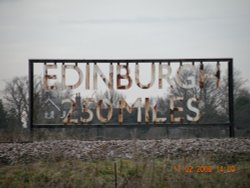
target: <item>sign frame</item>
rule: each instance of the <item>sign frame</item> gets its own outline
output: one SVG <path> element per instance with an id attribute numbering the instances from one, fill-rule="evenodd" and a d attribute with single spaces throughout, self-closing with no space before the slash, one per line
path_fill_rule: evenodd
<path id="1" fill-rule="evenodd" d="M 75 64 L 82 63 L 155 63 L 153 62 L 162 63 L 160 62 L 169 63 L 173 64 L 174 63 L 193 62 L 191 63 L 201 62 L 199 63 L 208 62 L 222 62 L 228 63 L 228 93 L 229 121 L 225 123 L 194 123 L 196 124 L 190 123 L 191 124 L 183 123 L 171 123 L 157 124 L 149 123 L 135 124 L 137 123 L 127 125 L 126 123 L 125 126 L 130 127 L 157 126 L 157 127 L 178 126 L 192 127 L 203 126 L 228 126 L 229 130 L 229 137 L 235 137 L 234 128 L 234 96 L 233 89 L 234 91 L 233 80 L 233 58 L 186 58 L 182 59 L 29 59 L 29 119 L 29 126 L 31 133 L 34 128 L 82 128 L 86 127 L 89 128 L 93 127 L 98 128 L 98 127 L 103 128 L 108 127 L 117 128 L 121 127 L 117 122 L 117 125 L 99 124 L 92 125 L 90 124 L 77 125 L 73 124 L 66 124 L 68 125 L 62 124 L 35 124 L 33 121 L 33 108 L 34 102 L 33 97 L 34 89 L 33 91 L 34 81 L 34 64 L 56 63 L 77 63 Z"/>

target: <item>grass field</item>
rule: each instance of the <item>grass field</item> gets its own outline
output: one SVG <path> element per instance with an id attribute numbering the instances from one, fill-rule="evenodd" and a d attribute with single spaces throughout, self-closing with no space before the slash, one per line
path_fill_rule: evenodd
<path id="1" fill-rule="evenodd" d="M 249 156 L 244 157 L 240 160 L 232 161 L 223 160 L 223 156 L 216 158 L 208 158 L 207 156 L 194 159 L 169 159 L 165 158 L 149 159 L 125 159 L 103 160 L 92 161 L 70 160 L 61 160 L 39 161 L 27 164 L 5 165 L 2 164 L 0 168 L 0 187 L 9 188 L 42 187 L 50 188 L 59 187 L 94 187 L 98 188 L 103 187 L 115 187 L 117 182 L 117 187 L 145 188 L 154 187 L 159 188 L 171 187 L 175 188 L 182 187 L 238 187 L 249 187 L 250 183 L 250 165 Z"/>

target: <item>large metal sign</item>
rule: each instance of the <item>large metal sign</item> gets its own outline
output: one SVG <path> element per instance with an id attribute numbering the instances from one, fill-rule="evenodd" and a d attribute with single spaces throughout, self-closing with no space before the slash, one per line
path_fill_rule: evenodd
<path id="1" fill-rule="evenodd" d="M 229 58 L 225 59 L 145 59 L 141 60 L 137 59 L 129 60 L 95 60 L 91 59 L 85 60 L 40 59 L 35 59 L 29 60 L 30 104 L 30 128 L 71 127 L 78 127 L 89 126 L 87 127 L 106 126 L 116 127 L 125 126 L 166 126 L 185 125 L 189 126 L 196 125 L 227 125 L 230 129 L 230 136 L 234 136 L 233 127 L 233 60 Z"/>

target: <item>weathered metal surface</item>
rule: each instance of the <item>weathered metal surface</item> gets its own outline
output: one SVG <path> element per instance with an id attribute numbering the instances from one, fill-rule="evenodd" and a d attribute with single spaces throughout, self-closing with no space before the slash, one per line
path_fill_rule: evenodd
<path id="1" fill-rule="evenodd" d="M 107 100 L 100 100 L 97 102 L 96 113 L 97 117 L 99 121 L 103 123 L 107 123 L 112 117 L 113 111 L 112 104 Z M 104 117 L 101 113 L 101 109 L 103 104 L 107 105 L 108 107 L 108 112 L 107 117 Z"/>
<path id="2" fill-rule="evenodd" d="M 62 65 L 62 83 L 63 89 L 74 89 L 78 88 L 81 84 L 83 79 L 83 75 L 82 72 L 77 65 Z M 66 71 L 67 69 L 71 69 L 76 71 L 78 75 L 78 77 L 79 77 L 77 82 L 73 85 L 66 85 Z"/>
<path id="3" fill-rule="evenodd" d="M 183 121 L 183 117 L 175 117 L 174 113 L 177 112 L 182 112 L 183 110 L 183 108 L 181 107 L 176 107 L 175 105 L 175 101 L 183 101 L 184 98 L 182 97 L 170 97 L 170 122 L 173 123 L 178 123 Z"/>
<path id="4" fill-rule="evenodd" d="M 69 103 L 70 103 L 70 108 L 66 116 L 63 120 L 63 123 L 66 124 L 74 123 L 78 123 L 78 119 L 73 119 L 72 116 L 73 113 L 76 109 L 76 102 L 74 100 L 70 99 L 66 99 L 62 101 L 62 104 Z"/>
<path id="5" fill-rule="evenodd" d="M 140 81 L 139 76 L 140 78 L 140 72 L 139 65 L 140 64 L 136 63 L 135 68 L 135 81 L 138 87 L 140 87 L 142 89 L 147 89 L 149 88 L 154 84 L 155 80 L 155 65 L 153 62 L 151 65 L 151 79 L 150 83 L 146 84 L 142 84 Z"/>
<path id="6" fill-rule="evenodd" d="M 130 76 L 129 64 L 123 65 L 125 64 L 119 64 L 118 62 L 117 69 L 117 89 L 129 89 L 132 85 L 132 80 Z M 128 81 L 128 84 L 126 85 L 122 85 L 121 82 L 122 79 L 124 79 Z M 125 75 L 121 75 L 121 69 L 125 69 L 126 73 Z"/>
<path id="7" fill-rule="evenodd" d="M 93 78 L 94 84 L 94 89 L 98 89 L 97 79 L 97 75 L 101 75 L 100 76 L 106 85 L 109 89 L 113 89 L 113 66 L 111 63 L 109 66 L 109 80 L 107 79 L 103 73 L 100 68 L 97 64 L 94 64 L 94 74 Z"/>
<path id="8" fill-rule="evenodd" d="M 45 73 L 44 75 L 43 86 L 45 89 L 46 90 L 55 90 L 58 88 L 54 85 L 49 85 L 49 80 L 56 80 L 57 78 L 57 76 L 55 75 L 49 75 L 48 70 L 49 69 L 57 69 L 57 65 L 55 64 L 44 64 L 44 73 Z"/>
<path id="9" fill-rule="evenodd" d="M 150 107 L 149 98 L 145 98 L 145 123 L 149 123 L 150 119 L 149 114 Z"/>
<path id="10" fill-rule="evenodd" d="M 159 89 L 162 89 L 163 87 L 163 79 L 166 79 L 171 88 L 173 87 L 173 82 L 171 78 L 170 77 L 170 76 L 172 72 L 172 70 L 170 64 L 165 64 L 159 63 L 159 74 L 158 85 Z M 167 70 L 167 74 L 163 74 L 163 70 L 165 69 Z"/>
<path id="11" fill-rule="evenodd" d="M 192 103 L 197 102 L 197 100 L 194 96 L 193 98 L 188 99 L 187 104 L 188 109 L 196 114 L 194 117 L 191 117 L 191 116 L 187 114 L 186 117 L 187 115 L 187 120 L 192 122 L 196 122 L 200 120 L 201 115 L 199 110 L 198 108 L 194 108 L 192 105 Z"/>
<path id="12" fill-rule="evenodd" d="M 87 113 L 88 114 L 88 118 L 87 119 L 82 117 L 81 118 L 81 122 L 84 123 L 89 123 L 93 120 L 94 116 L 93 112 L 89 109 L 89 103 L 95 102 L 94 101 L 94 99 L 92 98 L 86 98 L 82 100 L 82 111 L 83 113 Z"/>
<path id="13" fill-rule="evenodd" d="M 90 89 L 90 67 L 89 63 L 86 63 L 86 68 L 85 75 L 86 73 L 85 82 L 85 86 L 86 90 Z"/>
<path id="14" fill-rule="evenodd" d="M 155 82 L 156 76 L 158 76 L 158 81 L 157 85 L 159 89 L 168 89 L 167 92 L 173 91 L 175 86 L 185 89 L 190 93 L 197 89 L 199 93 L 204 93 L 205 88 L 204 85 L 207 78 L 213 79 L 216 86 L 212 89 L 216 89 L 220 87 L 221 75 L 220 65 L 226 62 L 229 66 L 228 72 L 229 94 L 229 122 L 225 122 L 225 126 L 230 124 L 230 136 L 233 136 L 233 79 L 233 75 L 232 59 L 227 59 L 185 59 L 131 60 L 30 60 L 30 84 L 33 85 L 34 68 L 33 65 L 43 63 L 44 67 L 43 85 L 45 90 L 58 90 L 61 82 L 65 89 L 73 90 L 79 87 L 84 80 L 84 89 L 88 90 L 92 89 L 98 91 L 98 75 L 109 90 L 121 89 L 123 90 L 131 88 L 133 83 L 138 88 L 147 89 L 151 88 Z M 152 101 L 147 96 L 144 103 L 140 102 L 140 108 L 133 104 L 129 106 L 126 100 L 119 102 L 119 115 L 117 123 L 124 124 L 123 115 L 124 109 L 130 113 L 134 113 L 136 107 L 138 113 L 137 118 L 137 122 L 147 124 L 167 125 L 173 123 L 184 123 L 193 122 L 200 125 L 199 121 L 201 116 L 198 103 L 202 96 L 201 94 L 198 100 L 197 93 L 184 100 L 188 102 L 182 102 L 183 98 L 180 96 L 170 99 L 170 120 L 167 122 L 165 121 L 168 114 L 157 114 L 157 104 L 150 105 Z M 82 124 L 92 124 L 93 119 L 97 117 L 101 124 L 110 125 L 113 112 L 112 104 L 104 98 L 98 102 L 93 101 L 96 112 L 95 114 L 93 108 L 89 109 L 89 104 L 85 101 L 80 105 L 72 99 L 67 99 L 62 102 L 70 103 L 70 110 L 63 111 L 65 115 L 62 117 L 60 112 L 60 117 L 63 118 L 63 123 L 67 125 Z M 143 80 L 140 80 L 140 63 L 151 63 L 151 71 L 149 83 L 143 83 Z M 77 82 L 68 86 L 66 80 L 68 74 L 67 70 L 75 71 L 78 76 Z M 212 63 L 217 63 L 215 72 L 209 75 L 205 75 L 204 63 Z M 109 67 L 108 75 L 102 70 L 101 66 L 96 64 L 106 63 Z M 171 65 L 176 63 L 180 64 L 176 74 L 172 73 Z M 33 89 L 30 89 L 30 96 L 31 112 L 33 108 Z M 190 72 L 190 76 L 185 79 L 180 77 L 185 71 Z M 134 64 L 134 72 L 130 75 L 130 64 Z M 145 112 L 145 119 L 143 122 L 141 110 L 144 108 Z M 31 127 L 33 127 L 33 113 L 31 113 Z M 85 67 L 81 66 L 77 67 L 80 63 L 85 65 Z M 60 63 L 61 69 L 57 70 Z M 173 84 L 174 78 L 177 84 Z M 116 80 L 116 88 L 113 82 Z M 50 120 L 52 116 L 47 114 Z M 185 107 L 185 114 L 184 112 L 182 107 Z M 155 72 L 158 67 L 158 74 Z M 199 62 L 199 66 L 194 66 Z M 37 122 L 34 126 L 38 127 Z M 61 70 L 61 78 L 59 73 Z M 85 92 L 83 90 L 77 92 Z M 93 83 L 91 79 L 93 77 Z"/>
<path id="15" fill-rule="evenodd" d="M 142 119 L 141 110 L 142 106 L 142 102 L 141 98 L 137 98 L 135 102 L 130 106 L 126 101 L 125 99 L 121 98 L 119 101 L 119 105 L 118 109 L 119 107 L 118 116 L 118 123 L 121 124 L 123 123 L 123 111 L 124 107 L 127 111 L 127 112 L 131 114 L 132 113 L 134 108 L 137 108 L 137 123 L 141 123 Z"/>

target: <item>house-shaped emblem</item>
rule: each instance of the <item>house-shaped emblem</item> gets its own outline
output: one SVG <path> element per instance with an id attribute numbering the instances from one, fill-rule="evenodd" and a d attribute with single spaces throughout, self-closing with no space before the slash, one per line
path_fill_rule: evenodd
<path id="1" fill-rule="evenodd" d="M 61 112 L 61 110 L 58 105 L 56 105 L 54 101 L 50 98 L 48 98 L 45 102 L 46 106 L 46 110 L 44 114 L 44 118 L 48 120 L 50 119 L 54 119 L 59 116 L 60 116 Z"/>

